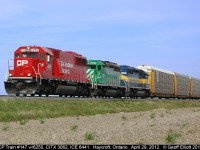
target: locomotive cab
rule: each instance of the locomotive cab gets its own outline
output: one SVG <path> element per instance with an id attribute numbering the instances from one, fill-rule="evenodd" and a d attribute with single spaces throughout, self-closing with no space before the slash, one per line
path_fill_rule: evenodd
<path id="1" fill-rule="evenodd" d="M 99 84 L 105 84 L 104 77 L 105 79 L 105 64 L 103 62 L 95 60 L 88 60 L 87 65 L 88 63 L 87 70 L 87 77 L 90 81 L 92 83 L 92 87 L 93 87 Z"/>
<path id="2" fill-rule="evenodd" d="M 45 51 L 39 47 L 28 47 L 24 48 L 22 47 L 15 51 L 14 56 L 14 70 L 10 69 L 11 68 L 10 63 L 11 60 L 9 60 L 9 75 L 10 79 L 20 78 L 23 79 L 28 79 L 39 78 L 43 70 L 51 67 L 52 59 L 52 55 L 53 55 L 51 51 Z"/>
<path id="3" fill-rule="evenodd" d="M 19 94 L 23 94 L 25 96 L 28 94 L 34 95 L 36 92 L 38 88 L 37 83 L 41 83 L 42 72 L 49 66 L 51 65 L 52 53 L 51 51 L 44 51 L 41 47 L 33 46 L 24 47 L 26 46 L 22 47 L 19 47 L 14 53 L 14 60 L 10 59 L 8 63 L 8 76 L 6 81 L 5 82 L 5 88 L 7 93 L 10 94 L 15 94 L 19 97 Z"/>

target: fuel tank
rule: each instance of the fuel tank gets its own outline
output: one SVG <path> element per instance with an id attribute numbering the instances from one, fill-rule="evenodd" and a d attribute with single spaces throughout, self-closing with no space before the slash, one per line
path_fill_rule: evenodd
<path id="1" fill-rule="evenodd" d="M 77 90 L 77 87 L 75 86 L 71 86 L 59 85 L 56 90 L 56 93 L 54 94 L 61 95 L 75 95 Z"/>
<path id="2" fill-rule="evenodd" d="M 108 97 L 112 97 L 117 96 L 117 90 L 108 90 L 105 92 L 105 96 Z"/>

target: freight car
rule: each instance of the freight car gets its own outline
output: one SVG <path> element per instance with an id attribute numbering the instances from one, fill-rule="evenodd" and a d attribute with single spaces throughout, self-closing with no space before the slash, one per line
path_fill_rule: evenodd
<path id="1" fill-rule="evenodd" d="M 166 70 L 151 66 L 146 65 L 142 65 L 137 67 L 138 69 L 142 69 L 144 71 L 149 74 L 148 82 L 150 86 L 150 95 L 151 97 L 168 98 L 184 98 L 182 99 L 190 98 L 194 99 L 198 98 L 199 100 L 200 96 L 200 80 L 195 78 L 190 77 L 185 75 L 180 74 L 170 71 Z"/>
<path id="2" fill-rule="evenodd" d="M 151 66 L 147 66 L 143 65 L 141 66 L 136 67 L 140 69 L 141 69 L 146 72 L 147 72 L 149 76 L 148 80 L 150 87 L 150 91 L 151 95 L 149 96 L 154 97 L 164 97 L 169 98 L 174 96 L 174 74 L 173 72 L 158 68 Z"/>
<path id="3" fill-rule="evenodd" d="M 190 78 L 190 97 L 194 99 L 196 99 L 200 98 L 200 79 L 195 78 L 191 77 Z"/>
<path id="4" fill-rule="evenodd" d="M 9 60 L 9 74 L 7 80 L 4 82 L 6 91 L 9 94 L 16 94 L 17 97 L 19 94 L 23 94 L 25 96 L 29 93 L 32 97 L 37 93 L 40 97 L 43 93 L 47 96 L 50 94 L 56 95 L 55 94 L 62 96 L 63 95 L 67 96 L 68 95 L 73 96 L 77 95 L 78 96 L 88 96 L 90 91 L 89 86 L 89 82 L 86 75 L 87 59 L 81 55 L 74 52 L 68 51 L 64 51 L 57 49 L 35 46 L 22 46 L 17 49 L 14 53 L 14 60 Z"/>

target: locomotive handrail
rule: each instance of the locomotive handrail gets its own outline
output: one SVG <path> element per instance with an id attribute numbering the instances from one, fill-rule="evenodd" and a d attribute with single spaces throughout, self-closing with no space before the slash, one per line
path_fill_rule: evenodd
<path id="1" fill-rule="evenodd" d="M 9 59 L 8 62 L 8 70 L 14 70 L 14 64 L 11 66 L 10 63 L 12 60 L 14 62 L 14 59 Z M 13 69 L 10 69 L 11 68 Z"/>
<path id="2" fill-rule="evenodd" d="M 36 82 L 37 80 L 37 73 L 33 65 L 32 67 L 36 75 Z"/>
<path id="3" fill-rule="evenodd" d="M 39 72 L 37 73 L 34 67 L 35 66 L 32 66 L 34 71 L 36 75 L 36 83 L 38 80 L 38 78 L 37 78 L 39 74 L 40 78 L 40 85 L 41 83 L 41 74 Z"/>
<path id="4" fill-rule="evenodd" d="M 97 82 L 95 77 L 94 86 L 96 90 L 97 88 Z"/>
<path id="5" fill-rule="evenodd" d="M 121 81 L 125 81 L 124 82 L 126 86 L 126 91 L 128 91 L 128 85 L 126 81 L 124 80 Z"/>
<path id="6" fill-rule="evenodd" d="M 5 72 L 5 80 L 3 81 L 8 81 L 9 75 L 8 71 L 6 74 Z"/>
<path id="7" fill-rule="evenodd" d="M 91 77 L 92 87 L 93 88 L 97 89 L 97 83 L 95 75 L 93 76 L 95 77 Z"/>
<path id="8" fill-rule="evenodd" d="M 42 68 L 44 64 L 42 63 L 38 63 L 38 74 L 40 77 L 40 85 L 41 83 L 41 75 L 39 67 L 41 64 Z"/>

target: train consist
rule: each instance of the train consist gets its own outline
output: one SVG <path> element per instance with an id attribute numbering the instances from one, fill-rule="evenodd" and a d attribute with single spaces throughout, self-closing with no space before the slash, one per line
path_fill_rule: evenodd
<path id="1" fill-rule="evenodd" d="M 141 65 L 136 68 L 125 65 L 119 65 L 113 62 L 98 60 L 88 60 L 83 56 L 71 51 L 63 51 L 58 49 L 36 46 L 21 46 L 14 53 L 14 59 L 9 60 L 8 65 L 8 75 L 4 83 L 7 94 L 14 94 L 18 96 L 21 94 L 25 96 L 29 93 L 32 97 L 36 94 L 40 96 L 44 95 L 49 96 L 49 95 L 70 96 L 97 97 L 112 97 L 116 98 L 127 97 L 133 98 L 138 97 L 144 98 L 148 97 L 171 98 L 191 98 L 200 99 L 200 79 L 194 78 L 169 71 L 150 66 Z"/>

